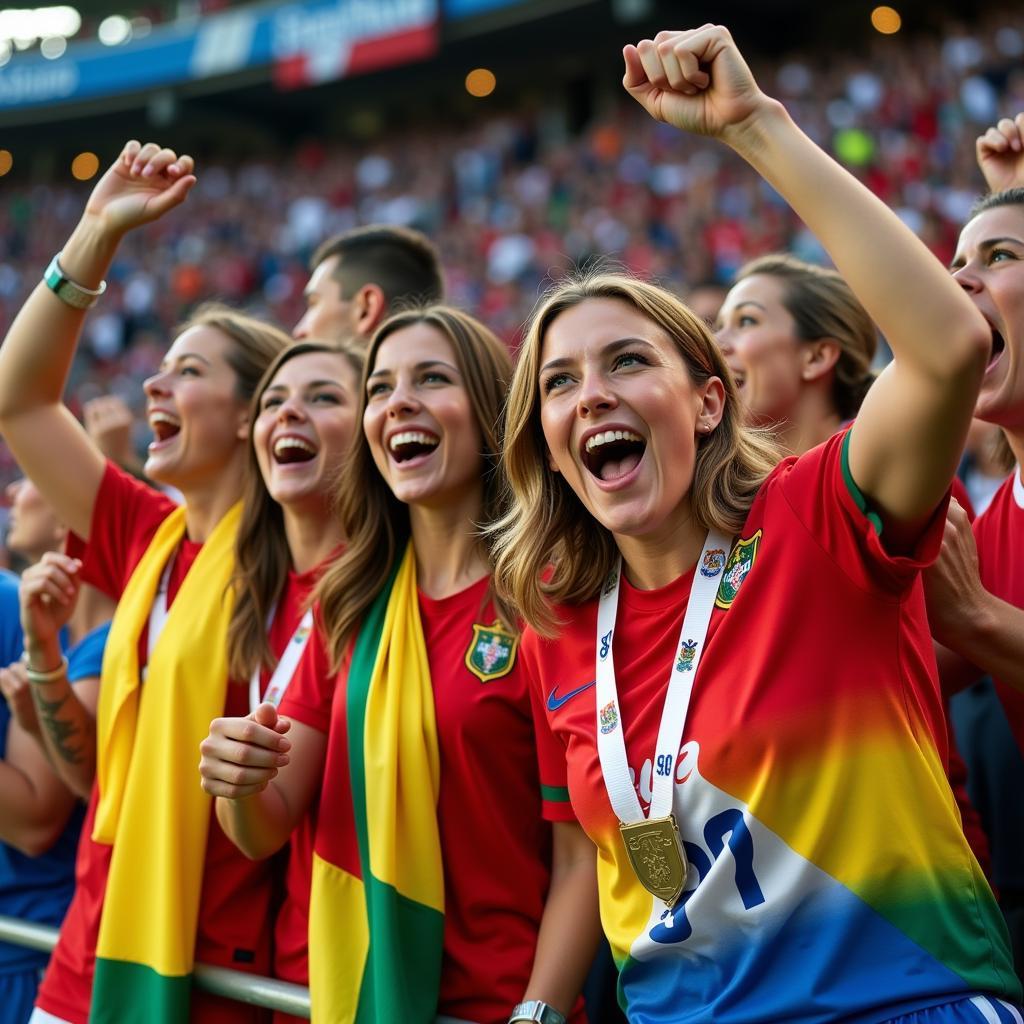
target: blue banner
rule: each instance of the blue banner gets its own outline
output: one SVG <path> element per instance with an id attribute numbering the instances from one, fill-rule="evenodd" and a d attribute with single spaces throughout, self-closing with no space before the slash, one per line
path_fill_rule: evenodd
<path id="1" fill-rule="evenodd" d="M 93 42 L 70 44 L 62 57 L 50 61 L 37 54 L 15 54 L 8 65 L 0 69 L 0 110 L 72 102 L 141 91 L 230 74 L 247 69 L 266 67 L 280 85 L 291 88 L 430 56 L 437 49 L 438 0 L 301 0 L 265 7 L 236 9 L 203 18 L 190 25 L 157 26 L 147 37 L 112 48 Z"/>

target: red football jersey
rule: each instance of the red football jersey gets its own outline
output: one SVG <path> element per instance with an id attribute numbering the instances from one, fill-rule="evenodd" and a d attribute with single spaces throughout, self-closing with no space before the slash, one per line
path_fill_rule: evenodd
<path id="1" fill-rule="evenodd" d="M 551 641 L 525 631 L 521 657 L 535 691 L 542 784 L 568 788 L 578 819 L 597 846 L 602 921 L 620 971 L 620 992 L 629 1018 L 655 1024 L 739 1023 L 755 1020 L 883 1020 L 980 990 L 1017 998 L 1002 920 L 965 839 L 945 774 L 946 727 L 918 572 L 936 556 L 943 534 L 945 506 L 941 505 L 907 556 L 889 554 L 849 475 L 841 434 L 798 459 L 785 459 L 762 486 L 735 545 L 658 590 L 641 591 L 622 578 L 613 650 L 619 700 L 599 705 L 594 684 L 598 601 L 558 610 L 565 625 Z M 597 736 L 623 730 L 631 780 L 646 814 L 656 776 L 673 778 L 673 808 L 689 866 L 681 899 L 670 911 L 641 886 L 629 862 L 598 761 Z M 721 580 L 678 754 L 654 757 L 670 667 L 685 660 L 679 632 L 696 572 Z"/>
<path id="2" fill-rule="evenodd" d="M 536 939 L 547 893 L 551 846 L 550 827 L 543 819 L 528 686 L 519 665 L 518 640 L 496 626 L 496 613 L 487 598 L 487 578 L 441 601 L 420 595 L 420 609 L 434 693 L 441 766 L 438 817 L 444 860 L 445 924 L 439 1015 L 488 1024 L 506 1021 L 511 1007 L 521 999 L 532 968 Z M 329 678 L 323 644 L 310 644 L 280 712 L 314 728 L 331 730 L 325 772 L 349 775 L 344 685 Z M 358 870 L 358 854 L 350 807 L 333 807 L 319 818 L 320 845 L 330 851 L 332 861 Z"/>
<path id="3" fill-rule="evenodd" d="M 1024 486 L 1019 466 L 999 489 L 988 508 L 975 521 L 973 527 L 978 550 L 981 582 L 989 592 L 1012 605 L 1024 609 L 1024 572 L 1021 567 L 1024 560 Z M 1018 745 L 1024 752 L 1024 693 L 996 680 L 996 686 Z"/>
<path id="4" fill-rule="evenodd" d="M 227 838 L 213 817 L 209 832 L 195 952 L 196 961 L 266 975 L 270 964 L 270 920 L 271 882 L 269 862 L 255 863 L 244 857 Z M 94 843 L 91 839 L 98 792 L 94 784 L 76 861 L 76 889 L 36 1002 L 44 1010 L 74 1024 L 87 1024 L 97 941 L 111 851 L 109 846 Z M 173 501 L 108 463 L 95 506 L 88 545 L 73 537 L 68 544 L 68 553 L 83 560 L 83 579 L 117 600 L 160 524 L 175 507 Z M 264 1011 L 233 1001 L 216 998 L 198 992 L 193 995 L 192 1020 L 215 1024 L 251 1024 L 264 1018 Z M 179 550 L 169 579 L 168 602 L 172 602 L 201 545 L 185 540 Z M 248 687 L 235 684 L 228 687 L 225 715 L 248 715 Z M 140 666 L 146 664 L 146 629 L 140 638 Z"/>

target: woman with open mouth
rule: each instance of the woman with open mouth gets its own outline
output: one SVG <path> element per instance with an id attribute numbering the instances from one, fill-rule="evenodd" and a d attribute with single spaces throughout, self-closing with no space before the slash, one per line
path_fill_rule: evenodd
<path id="1" fill-rule="evenodd" d="M 539 785 L 528 687 L 519 665 L 517 623 L 492 592 L 490 559 L 479 532 L 496 519 L 500 496 L 495 470 L 500 443 L 500 416 L 511 365 L 505 348 L 483 325 L 457 310 L 436 306 L 397 314 L 378 329 L 368 350 L 360 408 L 362 427 L 336 487 L 346 548 L 324 575 L 316 591 L 323 642 L 309 644 L 292 686 L 277 711 L 265 704 L 248 718 L 216 723 L 203 747 L 202 773 L 228 833 L 249 856 L 265 857 L 284 844 L 309 805 L 319 798 L 309 925 L 309 973 L 313 1021 L 360 1020 L 494 1024 L 507 1020 L 580 1020 L 579 991 L 598 940 L 593 846 L 566 811 L 566 793 Z M 286 758 L 280 755 L 285 734 L 291 743 Z"/>
<path id="2" fill-rule="evenodd" d="M 746 159 L 812 229 L 893 349 L 895 360 L 872 386 L 853 425 L 797 459 L 783 461 L 767 437 L 746 425 L 729 367 L 705 325 L 664 289 L 619 275 L 592 273 L 553 288 L 531 320 L 510 390 L 504 457 L 513 503 L 498 529 L 495 578 L 527 621 L 521 655 L 532 679 L 543 785 L 568 788 L 577 818 L 597 845 L 602 922 L 620 968 L 620 993 L 633 1024 L 761 1021 L 970 1022 L 1019 1020 L 1020 987 L 1013 973 L 1003 921 L 964 837 L 944 771 L 945 729 L 919 575 L 939 550 L 949 489 L 989 354 L 991 334 L 971 302 L 898 218 L 798 130 L 780 104 L 762 94 L 726 29 L 708 25 L 692 32 L 666 32 L 625 49 L 625 87 L 652 116 L 678 128 L 718 137 Z"/>
<path id="3" fill-rule="evenodd" d="M 718 314 L 715 334 L 730 369 L 750 424 L 771 428 L 787 454 L 802 454 L 830 437 L 855 416 L 874 378 L 870 368 L 877 344 L 877 332 L 869 316 L 838 273 L 783 253 L 760 257 L 742 267 Z"/>
<path id="4" fill-rule="evenodd" d="M 79 850 L 76 891 L 42 984 L 33 1018 L 72 1022 L 152 1019 L 247 1022 L 259 1019 L 259 1009 L 189 991 L 193 960 L 259 973 L 270 968 L 270 876 L 268 867 L 243 858 L 211 818 L 211 801 L 194 782 L 195 750 L 215 716 L 246 713 L 247 690 L 228 684 L 227 632 L 232 602 L 224 599 L 234 571 L 233 555 L 248 455 L 249 398 L 269 363 L 291 339 L 271 326 L 224 308 L 201 310 L 178 334 L 157 372 L 144 383 L 153 436 L 145 468 L 148 477 L 180 491 L 182 507 L 105 461 L 61 400 L 86 310 L 101 296 L 105 276 L 124 234 L 167 213 L 184 200 L 195 181 L 191 157 L 132 140 L 94 188 L 81 221 L 14 322 L 0 351 L 0 433 L 61 519 L 79 536 L 63 566 L 68 588 L 75 573 L 119 602 L 106 648 L 96 723 L 95 779 Z M 64 665 L 29 663 L 30 678 L 44 686 Z M 70 701 L 59 713 L 68 721 L 86 711 Z M 61 763 L 61 773 L 76 773 L 81 765 Z"/>
<path id="5" fill-rule="evenodd" d="M 991 333 L 991 352 L 974 415 L 999 427 L 1017 465 L 972 527 L 965 510 L 951 503 L 941 555 L 925 578 L 929 613 L 939 648 L 939 667 L 944 689 L 951 694 L 991 675 L 1018 748 L 1024 751 L 1024 574 L 1021 570 L 1024 533 L 1024 372 L 1024 113 L 1001 120 L 977 140 L 977 156 L 991 193 L 979 201 L 961 234 L 951 267 L 953 275 L 982 314 Z M 1024 963 L 1024 887 L 1012 884 L 1019 874 L 1019 850 L 1008 852 L 1009 884 L 1000 885 L 1000 902 L 1011 926 L 1019 971 Z M 999 856 L 999 824 L 1005 814 L 1021 819 L 1019 793 L 1009 792 L 991 809 L 996 818 L 994 850 Z"/>
<path id="6" fill-rule="evenodd" d="M 250 407 L 251 443 L 243 513 L 236 546 L 235 604 L 227 635 L 230 678 L 247 681 L 250 714 L 264 704 L 278 706 L 287 692 L 307 644 L 315 635 L 310 600 L 316 583 L 331 559 L 338 556 L 345 538 L 333 507 L 333 489 L 357 427 L 356 414 L 363 358 L 351 343 L 329 345 L 306 341 L 290 345 L 271 364 L 257 388 Z M 277 913 L 274 940 L 274 975 L 305 987 L 308 983 L 307 946 L 309 896 L 316 809 L 315 802 L 292 832 L 285 871 L 283 901 Z M 269 765 L 287 764 L 290 741 L 281 736 L 279 753 L 267 755 Z M 211 728 L 215 731 L 233 719 L 218 718 Z M 298 1020 L 278 1011 L 276 1022 Z"/>

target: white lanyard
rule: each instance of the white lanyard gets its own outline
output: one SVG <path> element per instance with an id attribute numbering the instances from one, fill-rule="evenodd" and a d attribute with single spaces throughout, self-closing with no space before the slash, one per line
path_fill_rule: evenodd
<path id="1" fill-rule="evenodd" d="M 672 812 L 676 759 L 682 740 L 695 676 L 702 655 L 722 571 L 732 544 L 732 538 L 716 530 L 710 530 L 694 572 L 694 577 L 667 688 L 655 753 L 650 819 L 668 817 Z M 598 607 L 596 670 L 597 742 L 600 764 L 611 804 L 622 824 L 642 823 L 646 820 L 630 776 L 617 690 L 612 646 L 617 615 L 621 569 L 621 563 L 610 573 L 603 587 Z"/>
<path id="2" fill-rule="evenodd" d="M 145 682 L 156 644 L 166 624 L 169 615 L 168 606 L 168 591 L 170 575 L 176 552 L 170 557 L 162 573 L 152 605 L 148 624 L 146 666 L 141 670 L 140 677 Z"/>
<path id="3" fill-rule="evenodd" d="M 250 711 L 254 712 L 261 702 L 268 702 L 278 707 L 291 682 L 299 662 L 305 649 L 313 627 L 313 609 L 307 609 L 284 650 L 272 675 L 266 691 L 261 700 L 260 693 L 261 669 L 258 665 L 252 675 L 250 682 L 249 697 Z M 271 610 L 269 621 L 272 622 L 277 608 Z"/>

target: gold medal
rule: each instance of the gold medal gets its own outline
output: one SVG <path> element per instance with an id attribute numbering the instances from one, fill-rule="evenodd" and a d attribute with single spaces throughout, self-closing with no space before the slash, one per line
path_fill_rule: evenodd
<path id="1" fill-rule="evenodd" d="M 673 813 L 665 817 L 653 818 L 630 824 L 620 823 L 620 829 L 629 861 L 636 876 L 645 889 L 670 906 L 674 905 L 683 891 L 688 871 L 686 857 Z"/>

